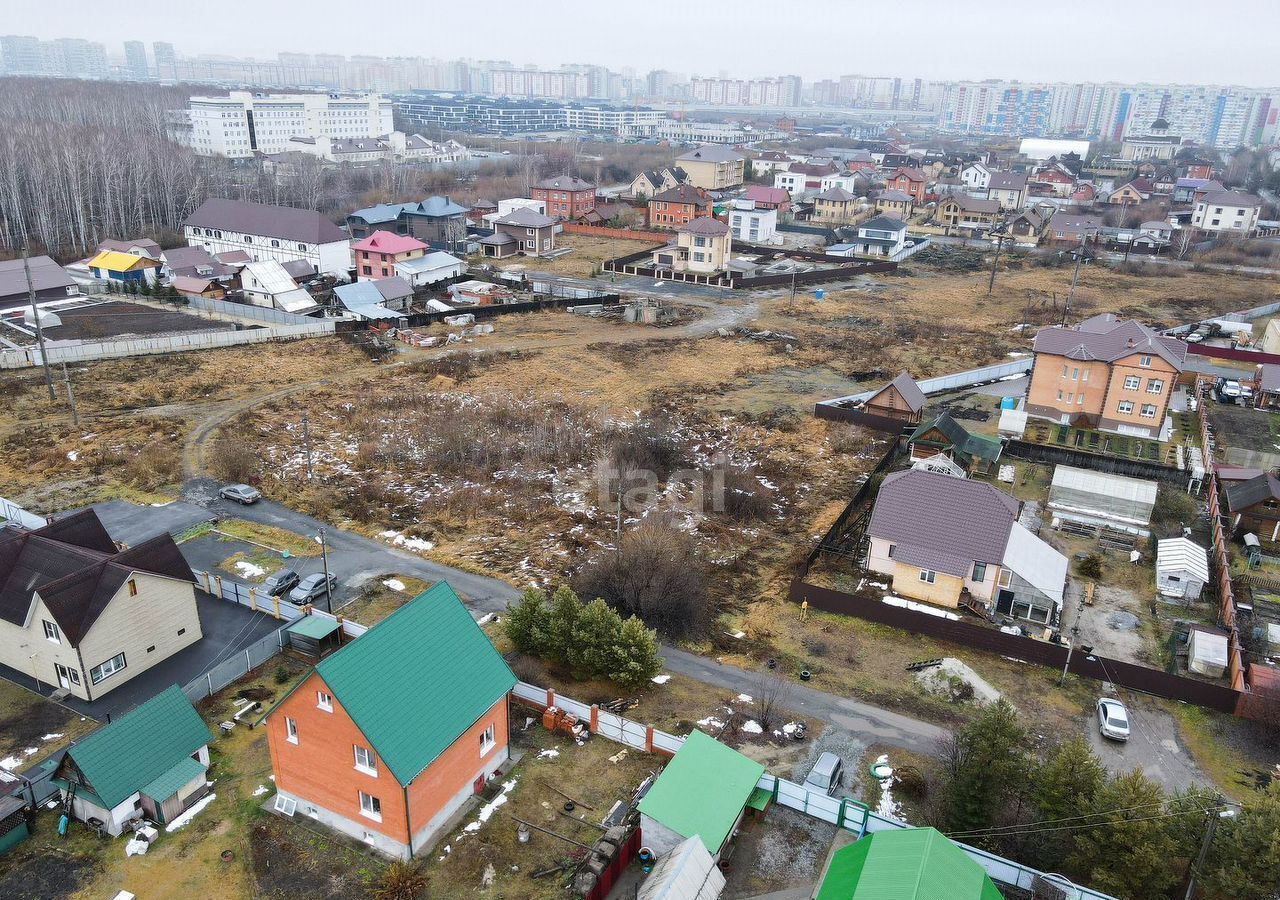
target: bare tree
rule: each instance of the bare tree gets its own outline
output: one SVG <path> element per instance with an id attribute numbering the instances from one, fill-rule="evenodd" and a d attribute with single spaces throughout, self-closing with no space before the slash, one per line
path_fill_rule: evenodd
<path id="1" fill-rule="evenodd" d="M 759 670 L 754 681 L 752 696 L 756 720 L 766 733 L 770 733 L 785 715 L 790 699 L 792 686 L 778 670 L 766 669 Z"/>
<path id="2" fill-rule="evenodd" d="M 1172 249 L 1177 260 L 1185 260 L 1190 253 L 1194 245 L 1194 229 L 1188 226 L 1185 226 L 1174 232 L 1172 243 Z"/>

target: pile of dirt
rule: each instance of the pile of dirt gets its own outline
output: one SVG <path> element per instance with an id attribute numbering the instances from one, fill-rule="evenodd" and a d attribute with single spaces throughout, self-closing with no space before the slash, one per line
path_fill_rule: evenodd
<path id="1" fill-rule="evenodd" d="M 916 678 L 923 688 L 931 693 L 945 697 L 956 703 L 971 702 L 980 706 L 994 703 L 1001 698 L 1000 692 L 962 661 L 951 657 L 945 657 L 936 665 L 916 672 Z"/>

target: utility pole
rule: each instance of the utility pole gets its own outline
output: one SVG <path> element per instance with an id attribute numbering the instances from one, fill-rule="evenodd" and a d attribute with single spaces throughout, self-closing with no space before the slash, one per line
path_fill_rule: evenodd
<path id="1" fill-rule="evenodd" d="M 1003 227 L 1002 227 L 991 232 L 997 237 L 997 246 L 993 261 L 989 282 L 987 296 L 991 296 L 993 291 L 997 268 L 1005 234 Z"/>
<path id="2" fill-rule="evenodd" d="M 1072 280 L 1063 311 L 1062 326 L 1066 326 L 1071 303 L 1075 292 L 1082 263 L 1085 253 L 1085 239 L 1082 234 L 1080 245 L 1076 252 L 1076 257 L 1074 270 Z"/>
<path id="3" fill-rule="evenodd" d="M 1183 900 L 1193 900 L 1198 875 L 1203 871 L 1218 823 L 1222 818 L 1234 816 L 1236 811 L 1223 808 L 1225 804 L 1222 796 L 1218 794 L 1215 798 L 1214 805 L 1207 810 L 1207 819 L 1204 836 L 1200 850 L 1194 864 L 1189 873 L 1187 888 Z"/>
<path id="4" fill-rule="evenodd" d="M 310 447 L 309 430 L 309 418 L 308 414 L 304 412 L 302 419 L 303 435 L 304 451 L 306 463 L 307 479 L 311 480 L 313 476 L 312 456 Z"/>
<path id="5" fill-rule="evenodd" d="M 797 273 L 793 268 L 792 276 L 790 297 L 788 307 L 788 312 L 791 312 L 794 306 L 797 286 L 796 277 L 797 279 Z"/>
<path id="6" fill-rule="evenodd" d="M 50 401 L 56 400 L 56 394 L 47 357 L 45 341 L 39 312 L 36 300 L 36 295 L 29 265 L 28 250 L 24 243 L 22 250 L 23 265 L 28 291 L 28 298 L 31 306 L 38 342 L 44 374 Z"/>
<path id="7" fill-rule="evenodd" d="M 73 419 L 73 426 L 78 429 L 79 424 L 78 412 L 73 389 L 72 384 L 69 378 L 67 366 L 64 360 L 62 364 L 62 370 L 63 380 L 66 390 L 70 406 Z"/>
<path id="8" fill-rule="evenodd" d="M 322 563 L 325 582 L 326 609 L 329 613 L 333 612 L 332 605 L 331 584 L 327 562 L 327 548 L 325 527 L 322 524 L 319 529 L 319 534 L 322 550 Z"/>

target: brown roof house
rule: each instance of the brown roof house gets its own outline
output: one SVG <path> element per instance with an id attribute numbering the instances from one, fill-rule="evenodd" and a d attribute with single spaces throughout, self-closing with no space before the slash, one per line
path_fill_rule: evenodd
<path id="1" fill-rule="evenodd" d="M 949 413 L 945 411 L 930 421 L 921 423 L 907 439 L 911 459 L 916 461 L 929 460 L 941 455 L 969 474 L 988 474 L 995 468 L 1003 448 L 999 439 L 969 433 Z"/>
<path id="2" fill-rule="evenodd" d="M 990 230 L 1000 219 L 1000 210 L 999 201 L 975 198 L 967 194 L 956 194 L 943 198 L 938 204 L 934 213 L 934 220 L 948 229 L 948 235 L 953 229 Z"/>
<path id="3" fill-rule="evenodd" d="M 831 224 L 850 224 L 857 216 L 860 205 L 859 197 L 839 187 L 832 187 L 814 196 L 813 221 Z"/>
<path id="4" fill-rule="evenodd" d="M 493 221 L 495 233 L 479 240 L 484 257 L 503 258 L 518 254 L 534 256 L 554 251 L 557 220 L 527 207 L 521 207 Z"/>
<path id="5" fill-rule="evenodd" d="M 124 550 L 117 548 L 93 510 L 67 515 L 36 530 L 0 529 L 0 664 L 51 685 L 91 702 L 202 638 L 194 588 L 195 577 L 167 531 Z"/>
<path id="6" fill-rule="evenodd" d="M 866 529 L 867 545 L 865 565 L 869 570 L 890 576 L 894 595 L 945 609 L 969 607 L 1039 624 L 1054 625 L 1060 616 L 1067 575 L 1067 558 L 1018 523 L 1020 501 L 987 483 L 924 470 L 913 470 L 887 475 L 882 484 Z"/>
<path id="7" fill-rule="evenodd" d="M 654 250 L 652 258 L 653 267 L 661 272 L 682 273 L 701 275 L 716 275 L 727 270 L 730 257 L 732 236 L 728 225 L 718 219 L 707 217 L 697 217 L 680 228 L 676 242 Z"/>
<path id="8" fill-rule="evenodd" d="M 873 200 L 877 214 L 887 214 L 892 215 L 905 222 L 910 219 L 916 203 L 911 194 L 900 190 L 888 189 L 881 191 L 874 195 Z"/>
<path id="9" fill-rule="evenodd" d="M 654 194 L 647 202 L 648 221 L 651 228 L 676 229 L 697 217 L 712 215 L 712 203 L 705 190 L 688 183 L 682 183 Z"/>
<path id="10" fill-rule="evenodd" d="M 926 396 L 907 372 L 903 371 L 864 403 L 863 410 L 867 414 L 889 419 L 905 424 L 915 425 L 920 422 L 926 401 Z"/>
<path id="11" fill-rule="evenodd" d="M 1231 524 L 1233 531 L 1238 530 L 1242 533 L 1253 533 L 1262 541 L 1273 543 L 1280 541 L 1280 482 L 1269 473 L 1263 473 L 1251 479 L 1229 485 L 1225 491 L 1228 510 L 1231 515 Z"/>

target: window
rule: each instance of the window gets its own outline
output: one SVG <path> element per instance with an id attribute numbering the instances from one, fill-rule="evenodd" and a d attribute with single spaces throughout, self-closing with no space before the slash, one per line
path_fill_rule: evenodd
<path id="1" fill-rule="evenodd" d="M 1068 367 L 1064 364 L 1061 378 L 1066 378 L 1068 375 Z"/>
<path id="2" fill-rule="evenodd" d="M 359 794 L 361 814 L 376 821 L 382 821 L 380 802 L 378 798 L 367 794 L 362 791 Z"/>
<path id="3" fill-rule="evenodd" d="M 972 574 L 972 580 L 980 583 L 985 581 L 987 566 L 986 562 L 975 562 Z"/>
<path id="4" fill-rule="evenodd" d="M 317 691 L 317 707 L 322 710 L 329 712 L 333 712 L 332 698 L 330 694 L 324 691 Z"/>
<path id="5" fill-rule="evenodd" d="M 377 776 L 376 759 L 369 749 L 358 745 L 354 745 L 355 768 L 358 770 L 370 775 Z"/>
<path id="6" fill-rule="evenodd" d="M 296 744 L 299 743 L 297 721 L 290 717 L 286 717 L 285 721 L 286 727 L 286 737 L 289 742 Z"/>
<path id="7" fill-rule="evenodd" d="M 1084 392 L 1080 392 L 1077 396 L 1077 405 L 1084 405 L 1085 396 Z"/>
<path id="8" fill-rule="evenodd" d="M 484 756 L 496 746 L 495 726 L 491 724 L 480 734 L 480 756 Z"/>
<path id="9" fill-rule="evenodd" d="M 932 584 L 936 582 L 936 572 L 932 570 L 921 570 L 919 574 L 919 581 Z"/>
<path id="10" fill-rule="evenodd" d="M 1126 376 L 1124 383 L 1124 390 L 1140 390 L 1141 379 L 1137 376 Z"/>
<path id="11" fill-rule="evenodd" d="M 56 644 L 60 644 L 60 634 L 57 624 L 47 620 L 43 620 L 43 626 L 45 635 L 48 640 Z"/>
<path id="12" fill-rule="evenodd" d="M 271 246 L 274 247 L 279 247 L 280 245 L 278 240 L 272 239 L 271 242 Z"/>
<path id="13" fill-rule="evenodd" d="M 91 682 L 97 684 L 126 667 L 125 655 L 122 653 L 94 667 L 90 670 Z"/>
<path id="14" fill-rule="evenodd" d="M 1117 411 L 1121 414 L 1131 414 L 1135 405 L 1130 401 L 1121 401 L 1118 405 Z"/>
<path id="15" fill-rule="evenodd" d="M 887 553 L 888 558 L 893 558 L 896 550 L 896 545 L 890 544 L 888 548 Z"/>
<path id="16" fill-rule="evenodd" d="M 703 262 L 705 257 L 704 253 L 696 251 L 692 255 L 694 261 L 699 262 Z"/>
<path id="17" fill-rule="evenodd" d="M 1164 389 L 1162 380 L 1158 379 L 1148 379 L 1147 393 L 1152 394 L 1162 394 Z"/>
<path id="18" fill-rule="evenodd" d="M 137 584 L 135 579 L 129 579 L 127 583 L 129 596 L 137 596 L 138 592 Z"/>
<path id="19" fill-rule="evenodd" d="M 244 235 L 244 242 L 247 243 L 252 243 L 252 237 L 248 235 Z"/>
<path id="20" fill-rule="evenodd" d="M 1156 406 L 1153 404 L 1143 404 L 1140 413 L 1141 417 L 1150 418 L 1154 418 L 1156 415 Z"/>
<path id="21" fill-rule="evenodd" d="M 1059 402 L 1063 401 L 1064 397 L 1064 393 L 1061 389 L 1057 393 L 1057 398 Z"/>
<path id="22" fill-rule="evenodd" d="M 1012 577 L 1012 572 L 1008 569 L 1001 569 L 998 580 L 999 587 L 1006 588 L 1011 585 Z"/>
<path id="23" fill-rule="evenodd" d="M 1072 375 L 1071 373 L 1072 380 L 1079 380 L 1079 368 L 1072 368 Z"/>
<path id="24" fill-rule="evenodd" d="M 1066 395 L 1066 403 L 1069 404 L 1073 403 L 1074 399 L 1074 393 L 1069 391 Z"/>
<path id="25" fill-rule="evenodd" d="M 1086 368 L 1082 370 L 1081 377 L 1081 381 L 1088 381 L 1089 374 L 1089 370 Z"/>
<path id="26" fill-rule="evenodd" d="M 1148 355 L 1144 355 L 1140 357 L 1139 364 L 1142 367 L 1150 367 L 1152 363 L 1152 357 Z"/>

